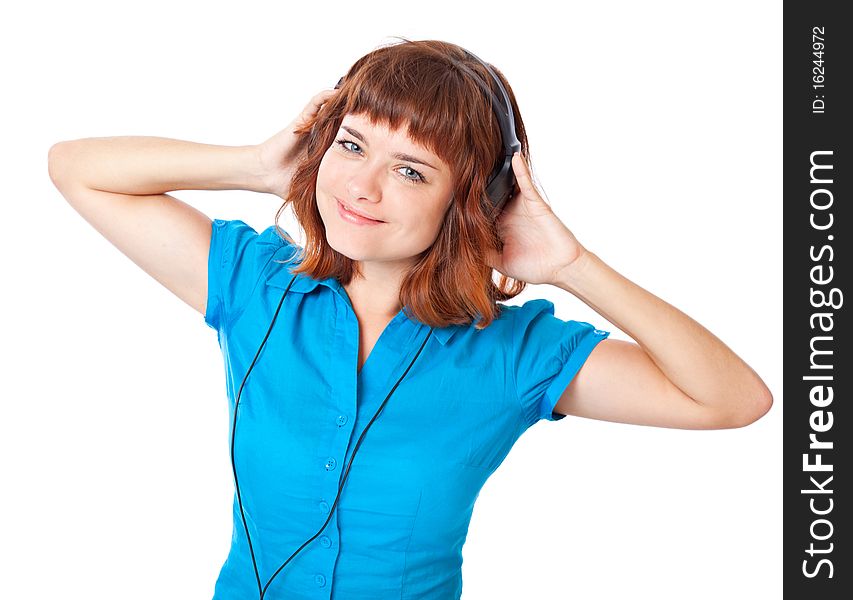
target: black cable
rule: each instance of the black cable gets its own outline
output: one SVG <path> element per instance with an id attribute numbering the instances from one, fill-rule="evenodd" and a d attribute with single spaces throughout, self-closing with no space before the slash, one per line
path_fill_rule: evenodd
<path id="1" fill-rule="evenodd" d="M 235 402 L 231 442 L 231 460 L 238 502 L 253 564 L 256 579 L 259 591 L 259 598 L 263 600 L 263 590 L 261 586 L 260 578 L 252 545 L 243 509 L 242 501 L 237 476 L 235 460 L 235 443 L 237 411 L 242 391 L 249 374 L 253 368 L 264 345 L 270 334 L 286 295 L 296 278 L 295 275 L 288 285 L 280 301 L 267 332 L 242 382 Z"/>
<path id="2" fill-rule="evenodd" d="M 358 440 L 341 479 L 335 499 L 326 520 L 317 532 L 302 544 L 274 573 L 265 585 L 261 587 L 260 576 L 243 508 L 236 469 L 235 454 L 235 445 L 237 410 L 244 385 L 258 358 L 271 332 L 285 298 L 296 277 L 294 276 L 283 294 L 267 332 L 240 386 L 235 404 L 232 428 L 231 447 L 231 459 L 238 502 L 249 548 L 259 592 L 259 599 L 263 600 L 266 591 L 273 580 L 291 560 L 323 531 L 331 519 L 350 471 L 355 456 L 367 432 L 373 424 L 402 380 L 406 376 L 423 349 L 433 332 L 432 327 L 408 367 L 397 381 L 365 428 Z"/>

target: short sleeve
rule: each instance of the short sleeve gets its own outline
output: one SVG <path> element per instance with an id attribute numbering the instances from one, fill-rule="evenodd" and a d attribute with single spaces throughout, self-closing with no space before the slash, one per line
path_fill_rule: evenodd
<path id="1" fill-rule="evenodd" d="M 266 266 L 279 248 L 285 244 L 272 225 L 261 234 L 241 220 L 225 220 L 217 219 L 212 221 L 211 239 L 208 260 L 208 286 L 207 303 L 204 318 L 206 324 L 218 331 L 241 314 L 260 280 Z"/>
<path id="2" fill-rule="evenodd" d="M 514 311 L 512 360 L 518 397 L 528 427 L 542 419 L 554 421 L 561 419 L 566 415 L 554 414 L 554 408 L 563 392 L 598 343 L 609 336 L 610 332 L 598 329 L 589 323 L 571 320 L 564 321 L 554 316 L 554 304 L 548 300 L 536 299 L 527 302 Z"/>

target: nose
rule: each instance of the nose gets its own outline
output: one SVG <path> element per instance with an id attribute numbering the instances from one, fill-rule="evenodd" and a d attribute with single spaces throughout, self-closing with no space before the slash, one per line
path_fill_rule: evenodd
<path id="1" fill-rule="evenodd" d="M 372 166 L 366 161 L 362 161 L 352 166 L 348 173 L 347 190 L 350 199 L 361 199 L 373 202 L 378 202 L 381 198 L 381 185 L 380 181 L 381 175 L 380 171 L 381 165 Z"/>

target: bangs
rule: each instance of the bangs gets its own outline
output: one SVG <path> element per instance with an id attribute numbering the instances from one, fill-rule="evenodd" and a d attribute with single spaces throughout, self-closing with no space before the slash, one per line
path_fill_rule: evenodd
<path id="1" fill-rule="evenodd" d="M 474 174 L 474 156 L 495 156 L 495 161 L 487 167 L 492 168 L 502 152 L 501 130 L 494 116 L 491 100 L 480 86 L 443 56 L 425 56 L 422 50 L 411 54 L 398 52 L 391 56 L 375 56 L 373 60 L 353 67 L 341 86 L 340 120 L 345 114 L 362 115 L 368 118 L 372 125 L 382 125 L 394 130 L 404 130 L 411 140 L 429 150 L 450 166 L 455 175 L 470 179 Z"/>

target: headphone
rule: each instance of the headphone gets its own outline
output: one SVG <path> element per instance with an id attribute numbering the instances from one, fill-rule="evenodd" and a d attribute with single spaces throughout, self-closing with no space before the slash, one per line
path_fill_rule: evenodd
<path id="1" fill-rule="evenodd" d="M 259 591 L 259 600 L 263 600 L 266 591 L 274 579 L 295 556 L 322 533 L 334 514 L 341 492 L 348 477 L 353 460 L 366 434 L 384 408 L 391 396 L 414 364 L 433 332 L 431 328 L 411 362 L 392 388 L 359 437 L 349 461 L 342 472 L 337 493 L 326 520 L 317 532 L 306 540 L 273 574 L 266 584 L 262 586 L 254 551 L 246 520 L 236 471 L 235 444 L 238 407 L 244 386 L 259 357 L 276 321 L 284 300 L 296 278 L 295 274 L 283 294 L 264 338 L 240 386 L 235 403 L 231 437 L 231 461 L 238 503 Z M 493 108 L 500 124 L 503 143 L 503 158 L 493 171 L 487 185 L 487 195 L 495 213 L 499 212 L 510 198 L 516 182 L 511 163 L 514 152 L 520 152 L 521 146 L 515 132 L 515 124 L 509 96 L 494 71 L 484 62 L 466 49 L 467 54 L 485 66 L 489 71 L 501 92 L 503 103 L 480 76 L 460 62 L 454 61 L 457 66 L 471 75 L 490 97 Z M 335 87 L 339 88 L 343 81 L 343 76 Z"/>

